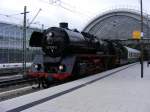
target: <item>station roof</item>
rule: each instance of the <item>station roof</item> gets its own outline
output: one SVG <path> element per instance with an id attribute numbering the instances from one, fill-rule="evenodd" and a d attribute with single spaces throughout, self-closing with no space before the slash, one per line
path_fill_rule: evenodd
<path id="1" fill-rule="evenodd" d="M 132 35 L 134 31 L 140 31 L 141 23 L 141 19 L 140 12 L 134 10 L 124 9 L 120 9 L 118 10 L 113 10 L 100 15 L 89 22 L 83 30 L 83 31 L 88 32 L 97 36 L 100 38 L 107 39 L 132 39 Z M 150 28 L 150 24 L 149 26 L 150 19 L 148 14 L 144 13 L 144 18 L 143 16 L 144 22 L 144 37 L 142 38 L 150 38 L 150 32 L 149 34 Z"/>

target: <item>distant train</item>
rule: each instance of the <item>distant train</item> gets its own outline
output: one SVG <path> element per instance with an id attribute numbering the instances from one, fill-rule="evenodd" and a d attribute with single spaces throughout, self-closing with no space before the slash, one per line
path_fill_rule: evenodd
<path id="1" fill-rule="evenodd" d="M 31 68 L 29 72 L 29 76 L 39 78 L 43 85 L 43 87 L 48 87 L 51 81 L 57 80 L 61 81 L 80 76 L 83 76 L 100 72 L 109 69 L 122 65 L 133 62 L 138 61 L 138 60 L 140 56 L 140 51 L 130 48 L 126 46 L 123 46 L 119 43 L 115 41 L 107 40 L 101 40 L 95 36 L 85 32 L 80 32 L 76 30 L 71 30 L 68 28 L 68 24 L 64 23 L 60 23 L 60 27 L 53 27 L 49 28 L 42 33 L 40 32 L 33 32 L 30 39 L 30 46 L 33 47 L 41 47 L 43 51 L 43 54 L 35 56 L 32 67 Z"/>
<path id="2" fill-rule="evenodd" d="M 23 68 L 23 64 L 21 63 L 1 63 L 0 66 L 0 75 L 4 74 L 8 74 L 17 73 L 21 72 Z M 31 67 L 32 63 L 28 63 L 30 62 L 26 63 L 26 68 L 29 69 Z"/>

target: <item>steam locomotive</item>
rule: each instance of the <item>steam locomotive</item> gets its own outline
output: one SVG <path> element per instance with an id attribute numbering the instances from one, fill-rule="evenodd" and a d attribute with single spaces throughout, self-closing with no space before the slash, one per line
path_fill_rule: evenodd
<path id="1" fill-rule="evenodd" d="M 97 37 L 88 33 L 84 32 L 80 32 L 75 29 L 76 30 L 70 30 L 67 23 L 60 23 L 60 27 L 53 27 L 49 28 L 43 32 L 33 32 L 31 36 L 30 41 L 29 43 L 31 47 L 38 47 L 42 48 L 43 53 L 36 56 L 35 57 L 33 61 L 33 64 L 29 72 L 29 76 L 39 78 L 43 85 L 43 87 L 48 87 L 51 81 L 57 80 L 62 81 L 67 80 L 74 77 L 83 76 L 100 72 L 111 68 L 131 62 L 137 61 L 140 55 L 140 51 L 127 47 L 123 46 L 117 42 L 116 41 L 106 40 L 101 40 Z"/>

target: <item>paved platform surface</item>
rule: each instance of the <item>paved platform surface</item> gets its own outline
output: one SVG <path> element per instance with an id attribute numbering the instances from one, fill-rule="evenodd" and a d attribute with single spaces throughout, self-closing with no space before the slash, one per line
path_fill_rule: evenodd
<path id="1" fill-rule="evenodd" d="M 144 65 L 144 77 L 145 78 L 141 79 L 140 74 L 140 64 L 137 64 L 114 74 L 111 74 L 120 69 L 126 68 L 127 66 L 122 67 L 92 76 L 72 82 L 61 85 L 55 87 L 40 91 L 40 92 L 30 94 L 16 98 L 1 102 L 0 103 L 0 111 L 3 112 L 21 112 L 19 111 L 26 112 L 150 112 L 150 67 L 147 67 L 146 62 Z"/>

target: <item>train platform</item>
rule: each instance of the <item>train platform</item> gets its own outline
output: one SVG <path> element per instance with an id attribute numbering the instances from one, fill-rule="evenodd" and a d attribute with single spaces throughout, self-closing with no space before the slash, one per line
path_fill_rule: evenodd
<path id="1" fill-rule="evenodd" d="M 148 68 L 146 63 L 144 63 L 144 76 L 142 79 L 140 76 L 140 63 L 135 63 L 137 64 L 133 64 L 124 66 L 111 70 L 81 79 L 71 82 L 67 83 L 37 92 L 22 96 L 8 100 L 0 102 L 0 111 L 3 112 L 149 112 L 150 110 L 150 88 L 150 68 L 149 66 Z"/>

